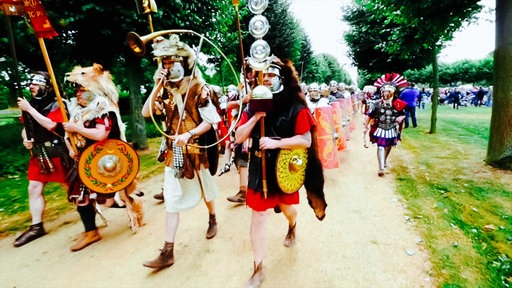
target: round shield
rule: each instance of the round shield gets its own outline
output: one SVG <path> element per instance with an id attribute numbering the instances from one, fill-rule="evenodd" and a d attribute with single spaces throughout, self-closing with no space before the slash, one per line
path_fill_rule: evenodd
<path id="1" fill-rule="evenodd" d="M 308 154 L 307 149 L 281 149 L 278 155 L 276 169 L 277 183 L 281 190 L 286 193 L 292 193 L 298 191 L 303 184 L 305 179 L 305 174 Z"/>
<path id="2" fill-rule="evenodd" d="M 98 142 L 88 147 L 81 155 L 78 165 L 78 170 L 80 178 L 86 187 L 94 191 L 100 193 L 109 193 L 116 192 L 125 188 L 134 181 L 139 171 L 139 160 L 138 155 L 134 149 L 127 143 L 123 141 L 114 139 Z"/>

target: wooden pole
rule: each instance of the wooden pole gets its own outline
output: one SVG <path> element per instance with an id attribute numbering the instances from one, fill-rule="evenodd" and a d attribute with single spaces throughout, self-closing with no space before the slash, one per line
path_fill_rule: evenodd
<path id="1" fill-rule="evenodd" d="M 41 49 L 47 68 L 48 72 L 50 76 L 51 80 L 56 96 L 59 105 L 63 118 L 64 122 L 68 122 L 68 118 L 66 108 L 63 102 L 57 82 L 54 73 L 49 57 L 45 44 L 44 40 L 42 37 L 38 37 L 38 39 Z M 71 146 L 75 154 L 77 154 L 77 150 L 73 136 L 69 138 L 71 145 Z"/>
<path id="2" fill-rule="evenodd" d="M 267 198 L 268 188 L 267 190 L 266 163 L 265 150 L 263 149 L 261 149 L 262 169 L 262 181 L 264 196 L 265 200 Z M 261 138 L 265 137 L 265 120 L 263 116 L 261 119 L 260 117 L 260 126 Z"/>

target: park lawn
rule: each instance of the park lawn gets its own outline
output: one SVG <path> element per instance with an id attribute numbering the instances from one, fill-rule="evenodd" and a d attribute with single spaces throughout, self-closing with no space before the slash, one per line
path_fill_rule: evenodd
<path id="1" fill-rule="evenodd" d="M 0 239 L 9 235 L 26 229 L 31 223 L 31 218 L 29 210 L 27 187 L 28 181 L 25 174 L 23 175 L 4 177 L 0 177 L 0 187 L 2 187 L 2 193 L 0 193 Z M 70 211 L 75 210 L 75 206 L 67 201 L 66 192 L 65 188 L 57 183 L 49 183 L 45 190 L 45 197 L 47 202 L 44 217 L 46 222 L 50 222 L 55 220 L 60 216 Z M 154 176 L 158 173 L 162 172 L 162 164 L 156 161 L 157 151 L 160 145 L 161 138 L 152 138 L 148 140 L 149 149 L 141 151 L 137 151 L 140 161 L 140 170 L 138 178 L 141 181 Z M 28 157 L 26 154 L 20 157 Z"/>
<path id="2" fill-rule="evenodd" d="M 411 219 L 416 222 L 424 240 L 424 245 L 430 253 L 433 266 L 433 278 L 438 280 L 439 287 L 510 287 L 512 283 L 512 186 L 512 172 L 495 169 L 485 164 L 491 112 L 491 107 L 462 107 L 457 110 L 445 105 L 438 107 L 436 134 L 429 134 L 431 109 L 418 111 L 419 128 L 403 129 L 403 140 L 392 154 L 395 160 L 392 170 L 397 180 L 397 191 L 406 200 Z"/>

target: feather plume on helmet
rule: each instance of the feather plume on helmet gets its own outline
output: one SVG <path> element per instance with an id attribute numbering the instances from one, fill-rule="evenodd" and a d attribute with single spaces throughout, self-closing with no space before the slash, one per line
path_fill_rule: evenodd
<path id="1" fill-rule="evenodd" d="M 376 80 L 373 85 L 378 88 L 382 91 L 388 91 L 394 93 L 397 87 L 405 87 L 409 84 L 408 83 L 404 76 L 394 72 L 390 73 L 387 73 L 383 75 Z"/>

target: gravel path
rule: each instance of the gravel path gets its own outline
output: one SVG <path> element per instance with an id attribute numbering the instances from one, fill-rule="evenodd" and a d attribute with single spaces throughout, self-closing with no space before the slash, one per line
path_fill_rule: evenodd
<path id="1" fill-rule="evenodd" d="M 217 206 L 218 235 L 210 241 L 205 239 L 208 217 L 206 207 L 202 205 L 180 215 L 180 223 L 175 246 L 175 263 L 172 267 L 156 272 L 142 266 L 142 262 L 155 258 L 163 244 L 165 206 L 152 198 L 153 194 L 159 192 L 163 181 L 162 175 L 140 184 L 140 189 L 146 193 L 143 197 L 146 224 L 135 234 L 129 230 L 124 209 L 109 209 L 104 212 L 111 223 L 106 227 L 101 227 L 102 240 L 79 252 L 71 253 L 69 249 L 83 229 L 76 212 L 64 215 L 53 223 L 45 224 L 49 234 L 21 248 L 12 248 L 13 236 L 0 241 L 0 287 L 12 288 L 37 287 L 203 287 L 243 287 L 252 272 L 252 254 L 249 235 L 250 210 L 243 205 L 238 207 L 224 199 L 237 191 L 237 174 L 234 170 L 220 177 L 215 176 L 221 193 Z M 345 150 L 339 152 L 340 168 L 325 171 L 326 181 L 327 217 L 321 222 L 316 219 L 305 198 L 305 191 L 301 191 L 296 246 L 287 249 L 281 244 L 287 231 L 287 223 L 282 214 L 273 214 L 269 217 L 267 242 L 268 256 L 264 262 L 265 280 L 262 287 L 435 287 L 433 281 L 429 276 L 430 262 L 413 222 L 409 221 L 404 203 L 394 191 L 395 182 L 391 173 L 378 178 L 375 146 L 364 149 L 359 119 L 358 124 Z M 392 165 L 393 151 L 389 157 Z"/>

